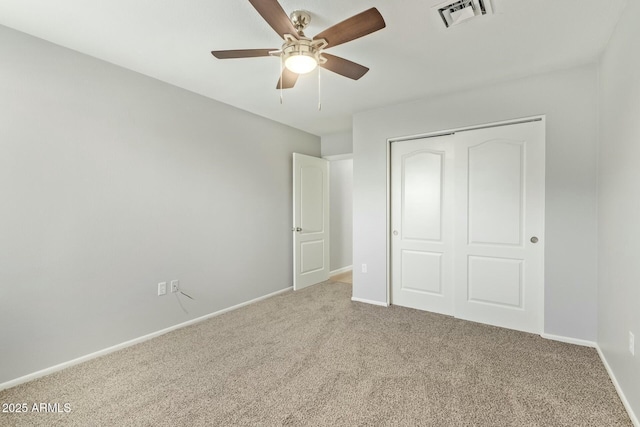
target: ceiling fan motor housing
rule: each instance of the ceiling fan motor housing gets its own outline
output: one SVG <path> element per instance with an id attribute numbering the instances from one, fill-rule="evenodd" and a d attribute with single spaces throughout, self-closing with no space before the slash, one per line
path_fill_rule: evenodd
<path id="1" fill-rule="evenodd" d="M 308 26 L 311 21 L 311 16 L 309 12 L 302 10 L 297 10 L 290 13 L 290 18 L 292 23 L 296 29 L 300 33 Z"/>

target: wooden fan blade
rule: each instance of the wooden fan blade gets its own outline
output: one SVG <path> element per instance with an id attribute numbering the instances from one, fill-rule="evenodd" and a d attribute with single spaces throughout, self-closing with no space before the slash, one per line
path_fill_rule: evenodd
<path id="1" fill-rule="evenodd" d="M 376 8 L 372 8 L 345 20 L 325 30 L 313 38 L 314 40 L 321 39 L 326 39 L 328 45 L 324 49 L 348 42 L 367 35 L 379 30 L 385 28 L 386 24 L 380 12 Z"/>
<path id="2" fill-rule="evenodd" d="M 288 16 L 277 0 L 248 0 L 268 24 L 279 34 L 281 38 L 284 38 L 284 34 L 290 34 L 298 40 L 298 33 Z"/>
<path id="3" fill-rule="evenodd" d="M 295 85 L 299 76 L 300 75 L 291 71 L 284 67 L 281 79 L 279 79 L 276 89 L 280 89 L 282 84 L 282 88 L 285 89 L 293 88 Z"/>
<path id="4" fill-rule="evenodd" d="M 365 74 L 369 71 L 369 68 L 343 58 L 332 55 L 326 53 L 322 53 L 322 56 L 327 59 L 326 63 L 320 65 L 321 67 L 346 77 L 356 80 L 360 79 Z"/>
<path id="5" fill-rule="evenodd" d="M 242 50 L 229 50 L 213 51 L 211 52 L 213 56 L 219 59 L 223 59 L 246 58 L 255 57 L 270 56 L 269 52 L 277 51 L 279 49 L 244 49 Z"/>

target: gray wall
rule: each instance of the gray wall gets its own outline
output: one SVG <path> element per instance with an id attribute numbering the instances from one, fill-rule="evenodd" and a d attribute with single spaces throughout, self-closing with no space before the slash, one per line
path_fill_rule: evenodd
<path id="1" fill-rule="evenodd" d="M 6 28 L 0 27 L 0 253 L 0 383 L 140 336 L 292 286 L 291 209 L 292 151 L 320 156 L 319 138 Z M 180 278 L 183 289 L 196 301 L 172 295 L 157 297 L 157 282 Z"/>
<path id="2" fill-rule="evenodd" d="M 327 156 L 345 154 L 351 154 L 353 151 L 352 134 L 350 130 L 349 132 L 336 133 L 322 136 L 321 141 L 321 148 L 322 156 Z"/>
<path id="3" fill-rule="evenodd" d="M 397 137 L 543 114 L 547 117 L 546 139 L 545 312 L 545 333 L 596 341 L 597 274 L 596 183 L 597 111 L 597 67 L 592 65 L 516 80 L 467 91 L 361 113 L 354 116 L 353 138 L 354 160 L 354 297 L 377 302 L 387 302 L 386 226 L 387 222 L 387 139 Z M 362 274 L 360 266 L 365 262 L 368 266 L 368 273 Z"/>
<path id="4" fill-rule="evenodd" d="M 352 194 L 353 178 L 353 159 L 330 160 L 330 269 L 333 271 L 352 266 L 352 250 L 353 232 L 352 228 L 353 220 L 353 198 Z"/>
<path id="5" fill-rule="evenodd" d="M 600 72 L 600 103 L 599 192 L 599 254 L 598 343 L 637 417 L 640 416 L 640 265 L 637 258 L 640 254 L 640 169 L 638 161 L 640 157 L 640 44 L 640 0 L 631 0 L 628 5 L 601 61 Z M 635 358 L 628 350 L 628 331 L 635 333 Z"/>

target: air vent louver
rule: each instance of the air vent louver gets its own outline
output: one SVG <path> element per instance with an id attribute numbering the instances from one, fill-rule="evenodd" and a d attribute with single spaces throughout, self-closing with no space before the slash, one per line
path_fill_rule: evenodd
<path id="1" fill-rule="evenodd" d="M 471 18 L 478 16 L 485 15 L 492 12 L 490 2 L 489 0 L 457 0 L 459 1 L 450 2 L 450 1 L 440 4 L 435 7 L 447 28 L 464 22 Z"/>

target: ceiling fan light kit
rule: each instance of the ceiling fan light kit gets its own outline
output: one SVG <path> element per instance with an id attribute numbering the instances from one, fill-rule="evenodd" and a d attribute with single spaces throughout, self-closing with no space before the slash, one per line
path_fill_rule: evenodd
<path id="1" fill-rule="evenodd" d="M 327 59 L 321 56 L 321 51 L 327 44 L 326 39 L 313 40 L 306 38 L 297 39 L 288 34 L 285 34 L 285 42 L 280 51 L 272 52 L 272 55 L 281 56 L 284 62 L 285 67 L 296 74 L 305 74 L 311 72 L 320 64 L 326 63 Z"/>
<path id="2" fill-rule="evenodd" d="M 299 75 L 309 73 L 319 66 L 340 75 L 356 80 L 368 72 L 368 68 L 343 58 L 325 53 L 326 49 L 357 39 L 382 29 L 386 26 L 383 18 L 376 8 L 372 8 L 351 17 L 329 28 L 312 38 L 306 37 L 303 31 L 312 19 L 308 11 L 294 11 L 289 18 L 277 0 L 248 0 L 251 4 L 284 41 L 280 49 L 251 49 L 211 51 L 212 55 L 219 59 L 245 58 L 265 56 L 278 56 L 281 61 L 281 74 L 276 88 L 281 90 L 294 87 Z"/>

